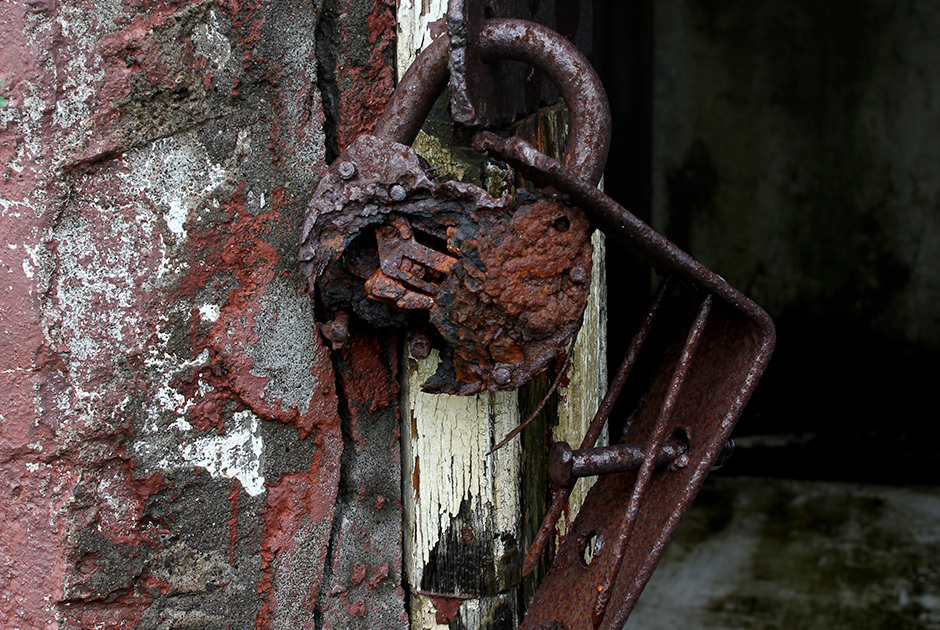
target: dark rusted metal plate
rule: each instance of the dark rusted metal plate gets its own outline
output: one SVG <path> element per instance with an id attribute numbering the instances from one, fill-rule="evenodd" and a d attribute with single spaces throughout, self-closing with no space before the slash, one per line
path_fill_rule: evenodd
<path id="1" fill-rule="evenodd" d="M 438 334 L 441 359 L 437 373 L 423 385 L 426 392 L 462 394 L 514 389 L 544 370 L 569 344 L 580 325 L 589 290 L 592 251 L 588 221 L 581 210 L 523 191 L 495 199 L 479 186 L 459 182 L 431 180 L 412 148 L 364 134 L 354 141 L 324 176 L 308 209 L 302 232 L 301 262 L 304 270 L 327 310 L 338 315 L 323 331 L 335 348 L 348 336 L 344 316 L 350 311 L 376 327 L 432 325 Z"/>

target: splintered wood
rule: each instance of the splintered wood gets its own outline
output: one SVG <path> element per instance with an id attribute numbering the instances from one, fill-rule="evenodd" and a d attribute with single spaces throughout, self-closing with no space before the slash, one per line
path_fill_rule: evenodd
<path id="1" fill-rule="evenodd" d="M 523 462 L 542 457 L 542 453 L 524 453 L 518 437 L 488 456 L 487 452 L 521 421 L 518 392 L 489 393 L 466 397 L 422 393 L 419 386 L 436 370 L 437 352 L 421 362 L 405 356 L 402 377 L 402 467 L 404 494 L 404 564 L 410 604 L 410 621 L 412 630 L 445 630 L 455 619 L 464 627 L 485 629 L 519 625 L 523 612 L 518 593 L 521 583 L 521 566 L 528 542 L 524 529 L 524 513 L 542 514 L 542 500 L 523 494 Z M 567 385 L 559 390 L 560 403 L 552 416 L 557 418 L 545 440 L 564 440 L 578 445 L 606 389 L 606 312 L 603 235 L 595 232 L 592 284 L 584 322 L 573 349 Z M 430 25 L 444 14 L 447 2 L 403 0 L 399 4 L 398 72 L 400 77 L 422 49 L 432 42 Z M 441 149 L 426 155 L 421 140 L 415 146 L 432 165 L 456 160 L 449 150 L 449 138 L 438 138 L 433 145 Z M 573 495 L 569 518 L 573 518 L 590 482 L 581 479 Z M 565 522 L 558 524 L 563 534 Z"/>

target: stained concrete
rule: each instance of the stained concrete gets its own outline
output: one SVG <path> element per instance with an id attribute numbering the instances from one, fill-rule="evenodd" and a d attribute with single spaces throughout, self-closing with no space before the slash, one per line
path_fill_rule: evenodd
<path id="1" fill-rule="evenodd" d="M 689 511 L 627 624 L 626 629 L 663 630 L 686 627 L 701 630 L 851 630 L 884 628 L 914 630 L 937 628 L 940 621 L 940 490 L 934 488 L 898 487 L 829 482 L 810 482 L 742 477 L 710 479 Z"/>

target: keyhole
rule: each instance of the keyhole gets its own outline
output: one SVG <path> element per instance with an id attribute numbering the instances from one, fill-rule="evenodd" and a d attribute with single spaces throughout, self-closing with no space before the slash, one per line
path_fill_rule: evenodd
<path id="1" fill-rule="evenodd" d="M 567 232 L 570 226 L 570 222 L 568 218 L 564 216 L 561 216 L 554 220 L 552 224 L 554 228 L 560 232 Z"/>

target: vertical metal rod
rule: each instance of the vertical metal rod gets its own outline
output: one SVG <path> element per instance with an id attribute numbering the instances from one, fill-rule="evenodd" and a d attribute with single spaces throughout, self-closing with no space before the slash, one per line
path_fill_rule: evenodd
<path id="1" fill-rule="evenodd" d="M 660 450 L 675 407 L 679 392 L 688 374 L 694 354 L 705 327 L 712 303 L 712 297 L 710 293 L 703 302 L 688 335 L 676 367 L 651 438 L 648 443 L 645 461 L 639 471 L 629 503 L 618 528 L 616 538 L 609 543 L 612 547 L 604 554 L 610 559 L 604 564 L 605 576 L 599 587 L 599 592 L 592 611 L 592 618 L 595 629 L 600 626 L 610 600 L 613 585 L 622 565 L 623 556 L 639 511 L 640 504 L 651 479 L 655 464 L 654 454 Z"/>
<path id="2" fill-rule="evenodd" d="M 669 284 L 668 276 L 661 284 L 616 373 L 581 443 L 580 449 L 593 447 L 597 440 L 628 378 L 658 314 Z M 551 505 L 527 553 L 523 566 L 523 575 L 527 575 L 533 571 L 539 558 L 543 552 L 568 501 L 573 488 L 561 488 L 554 493 Z"/>

